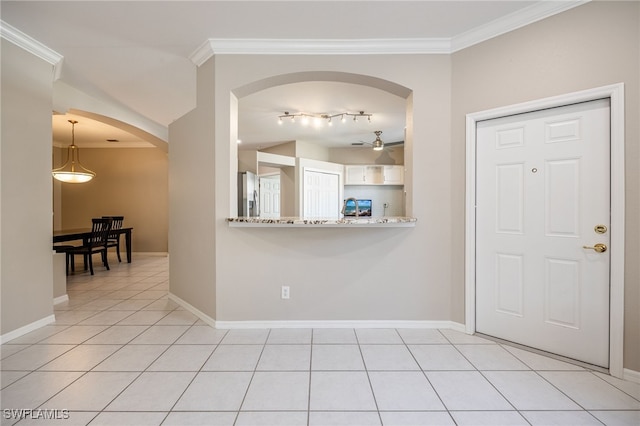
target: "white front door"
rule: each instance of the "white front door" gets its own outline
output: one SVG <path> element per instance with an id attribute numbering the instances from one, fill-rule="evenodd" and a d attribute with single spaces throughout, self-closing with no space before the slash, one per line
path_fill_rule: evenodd
<path id="1" fill-rule="evenodd" d="M 609 100 L 605 99 L 485 121 L 477 123 L 476 206 L 476 331 L 482 333 L 604 367 L 609 366 L 609 251 L 599 252 L 591 248 L 599 244 L 610 245 L 610 113 Z"/>
<path id="2" fill-rule="evenodd" d="M 260 207 L 260 217 L 265 218 L 280 218 L 280 175 L 270 175 L 268 176 L 262 176 L 259 178 L 260 186 L 260 194 L 261 198 Z"/>

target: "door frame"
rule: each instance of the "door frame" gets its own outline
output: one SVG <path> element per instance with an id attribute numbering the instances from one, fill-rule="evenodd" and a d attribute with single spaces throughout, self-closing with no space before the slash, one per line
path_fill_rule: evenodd
<path id="1" fill-rule="evenodd" d="M 610 294 L 609 361 L 609 374 L 622 379 L 624 373 L 623 362 L 624 322 L 624 281 L 625 197 L 624 131 L 624 82 L 596 88 L 482 111 L 466 115 L 466 189 L 465 212 L 465 330 L 469 335 L 476 332 L 476 308 L 475 304 L 476 286 L 476 162 L 476 123 L 480 121 L 594 100 L 606 98 L 610 98 L 611 130 L 610 146 L 611 156 L 611 217 Z"/>

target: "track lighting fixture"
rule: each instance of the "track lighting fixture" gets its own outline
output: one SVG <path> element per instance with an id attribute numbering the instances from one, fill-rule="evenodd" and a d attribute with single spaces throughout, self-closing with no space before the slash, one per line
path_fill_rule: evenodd
<path id="1" fill-rule="evenodd" d="M 352 117 L 354 122 L 357 122 L 359 118 L 364 118 L 365 116 L 370 124 L 372 115 L 373 114 L 360 111 L 356 113 L 347 112 L 343 112 L 332 114 L 315 114 L 299 112 L 297 113 L 292 113 L 286 110 L 283 114 L 278 116 L 278 124 L 282 124 L 287 119 L 294 123 L 297 117 L 301 118 L 302 125 L 308 124 L 310 119 L 313 119 L 314 124 L 319 125 L 324 120 L 326 120 L 328 126 L 333 126 L 332 119 L 340 116 L 340 121 L 344 123 L 348 117 Z"/>

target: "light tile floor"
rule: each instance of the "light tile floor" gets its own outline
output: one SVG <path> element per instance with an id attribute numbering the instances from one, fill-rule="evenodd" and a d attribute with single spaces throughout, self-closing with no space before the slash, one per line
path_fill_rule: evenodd
<path id="1" fill-rule="evenodd" d="M 640 425 L 640 386 L 546 357 L 449 330 L 413 329 L 325 329 L 215 330 L 168 299 L 168 257 L 136 256 L 132 264 L 112 262 L 112 271 L 97 270 L 95 277 L 81 272 L 68 279 L 69 301 L 55 307 L 57 322 L 1 345 L 2 424 L 37 425 L 52 424 L 87 425 L 482 425 Z M 15 418 L 20 412 L 11 410 L 34 409 L 19 422 Z M 49 421 L 41 417 L 53 415 L 69 418 Z"/>

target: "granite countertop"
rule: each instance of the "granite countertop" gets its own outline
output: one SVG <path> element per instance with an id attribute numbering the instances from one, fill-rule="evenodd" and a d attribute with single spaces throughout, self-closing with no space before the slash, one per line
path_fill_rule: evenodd
<path id="1" fill-rule="evenodd" d="M 332 218 L 314 218 L 292 217 L 271 218 L 249 217 L 235 217 L 226 219 L 230 226 L 241 227 L 315 227 L 411 227 L 415 226 L 417 219 L 413 217 L 364 217 Z"/>

